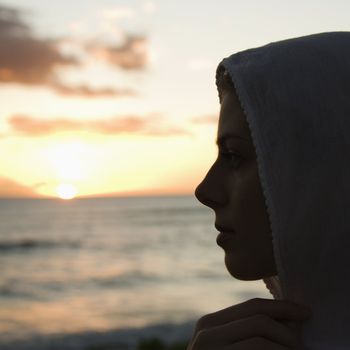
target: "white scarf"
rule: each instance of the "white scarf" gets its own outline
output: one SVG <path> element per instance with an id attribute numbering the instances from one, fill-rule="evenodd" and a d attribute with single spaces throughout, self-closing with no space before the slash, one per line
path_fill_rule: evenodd
<path id="1" fill-rule="evenodd" d="M 250 128 L 257 155 L 258 168 L 272 229 L 274 252 L 278 275 L 263 280 L 276 299 L 288 300 L 309 306 L 313 312 L 313 318 L 304 322 L 302 331 L 303 341 L 307 350 L 350 350 L 350 131 L 350 32 L 326 32 L 270 43 L 264 46 L 236 53 L 222 60 L 218 67 L 225 67 L 232 79 Z"/>

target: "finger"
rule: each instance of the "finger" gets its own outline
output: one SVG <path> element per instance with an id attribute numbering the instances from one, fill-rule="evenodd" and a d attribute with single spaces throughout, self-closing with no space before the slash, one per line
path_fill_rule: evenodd
<path id="1" fill-rule="evenodd" d="M 234 305 L 229 307 L 206 315 L 199 319 L 196 325 L 196 330 L 201 329 L 209 328 L 225 324 L 239 319 L 244 318 L 258 314 L 265 314 L 276 320 L 281 320 L 286 319 L 299 321 L 301 320 L 305 320 L 311 316 L 311 311 L 309 307 L 294 303 L 289 301 L 258 298 L 254 298 L 239 304 Z"/>
<path id="2" fill-rule="evenodd" d="M 238 342 L 234 344 L 225 346 L 222 350 L 250 350 L 254 349 L 265 350 L 291 350 L 287 347 L 274 343 L 267 339 L 260 337 L 255 337 L 248 339 Z"/>
<path id="3" fill-rule="evenodd" d="M 223 345 L 233 344 L 237 342 L 258 336 L 269 340 L 274 343 L 292 348 L 295 348 L 301 345 L 301 339 L 296 335 L 294 331 L 287 326 L 265 315 L 256 315 L 238 320 L 198 332 L 208 339 L 212 339 L 218 341 Z"/>

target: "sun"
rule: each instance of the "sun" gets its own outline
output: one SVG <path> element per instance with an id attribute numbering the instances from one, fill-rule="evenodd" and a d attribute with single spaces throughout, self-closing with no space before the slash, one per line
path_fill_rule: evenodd
<path id="1" fill-rule="evenodd" d="M 62 183 L 56 188 L 56 192 L 59 198 L 67 200 L 71 199 L 75 197 L 77 193 L 77 189 L 74 185 L 67 183 Z"/>

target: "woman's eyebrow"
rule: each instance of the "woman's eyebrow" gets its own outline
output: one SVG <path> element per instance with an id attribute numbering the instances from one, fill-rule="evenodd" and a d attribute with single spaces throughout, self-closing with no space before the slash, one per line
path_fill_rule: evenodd
<path id="1" fill-rule="evenodd" d="M 228 133 L 219 137 L 216 141 L 216 145 L 219 146 L 223 146 L 228 139 L 237 138 L 246 142 L 249 142 L 250 144 L 250 141 L 243 137 L 237 134 L 232 133 Z"/>

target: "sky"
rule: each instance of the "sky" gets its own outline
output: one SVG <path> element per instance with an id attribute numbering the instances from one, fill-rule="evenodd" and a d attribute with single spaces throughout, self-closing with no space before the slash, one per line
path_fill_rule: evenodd
<path id="1" fill-rule="evenodd" d="M 58 197 L 62 198 L 98 196 L 192 194 L 216 158 L 217 150 L 215 143 L 220 106 L 215 83 L 215 70 L 220 60 L 234 53 L 280 40 L 327 31 L 350 31 L 350 2 L 346 0 L 301 1 L 265 0 L 238 1 L 232 0 L 205 1 L 163 0 L 132 0 L 126 1 L 108 0 L 61 0 L 57 2 L 38 0 L 12 0 L 0 2 L 0 197 Z"/>

